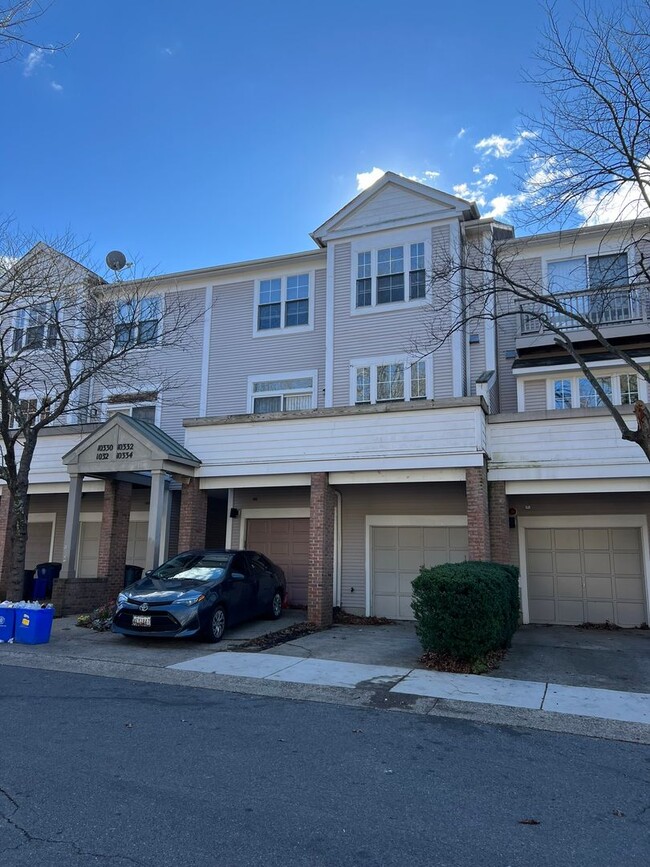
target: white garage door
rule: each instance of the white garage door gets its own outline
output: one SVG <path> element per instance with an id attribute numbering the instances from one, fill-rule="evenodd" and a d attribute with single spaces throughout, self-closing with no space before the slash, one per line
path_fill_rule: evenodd
<path id="1" fill-rule="evenodd" d="M 399 619 L 414 619 L 411 607 L 412 582 L 419 572 L 422 565 L 433 566 L 448 562 L 459 562 L 467 559 L 467 527 L 440 527 L 408 526 L 398 527 L 376 526 L 371 528 L 371 573 L 372 615 Z"/>
<path id="2" fill-rule="evenodd" d="M 644 577 L 640 530 L 634 527 L 592 528 L 527 528 L 525 532 L 530 621 L 534 623 L 570 624 L 610 622 L 622 626 L 637 626 L 647 620 L 644 592 Z"/>

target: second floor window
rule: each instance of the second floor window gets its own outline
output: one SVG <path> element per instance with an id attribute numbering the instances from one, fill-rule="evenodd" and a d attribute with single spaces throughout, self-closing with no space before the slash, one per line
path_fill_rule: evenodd
<path id="1" fill-rule="evenodd" d="M 357 309 L 416 300 L 426 298 L 425 242 L 410 244 L 383 248 L 376 251 L 364 251 L 357 253 L 355 291 L 354 303 Z"/>
<path id="2" fill-rule="evenodd" d="M 283 278 L 264 279 L 259 282 L 256 326 L 257 331 L 267 331 L 289 329 L 301 326 L 310 326 L 310 277 L 308 273 L 304 273 Z"/>
<path id="3" fill-rule="evenodd" d="M 547 265 L 548 287 L 551 292 L 561 294 L 570 294 L 583 292 L 589 290 L 604 289 L 628 286 L 629 280 L 627 254 L 623 253 L 581 257 L 549 262 Z"/>
<path id="4" fill-rule="evenodd" d="M 314 376 L 296 376 L 279 379 L 260 379 L 252 381 L 251 390 L 251 409 L 254 414 L 308 410 L 314 408 Z"/>
<path id="5" fill-rule="evenodd" d="M 149 345 L 153 344 L 157 341 L 161 316 L 161 299 L 157 296 L 150 296 L 134 301 L 125 302 L 119 305 L 117 312 L 115 330 L 115 341 L 118 346 Z"/>
<path id="6" fill-rule="evenodd" d="M 50 349 L 55 347 L 57 336 L 57 320 L 54 305 L 48 302 L 33 305 L 29 308 L 18 311 L 14 320 L 12 348 L 15 353 L 23 349 Z"/>
<path id="7" fill-rule="evenodd" d="M 548 408 L 561 409 L 580 408 L 590 408 L 603 406 L 602 400 L 596 389 L 589 380 L 584 377 L 573 377 L 553 380 L 551 384 L 551 401 Z M 598 377 L 598 381 L 605 392 L 615 405 L 633 405 L 639 398 L 638 378 L 635 373 Z"/>
<path id="8" fill-rule="evenodd" d="M 428 398 L 430 391 L 426 360 L 419 360 L 412 363 L 400 360 L 396 361 L 370 361 L 366 363 L 358 363 L 354 368 L 354 404 L 368 404 L 397 401 L 410 401 Z"/>

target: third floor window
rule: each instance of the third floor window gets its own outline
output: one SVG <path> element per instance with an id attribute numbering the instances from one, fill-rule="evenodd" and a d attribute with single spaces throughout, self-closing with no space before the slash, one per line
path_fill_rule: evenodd
<path id="1" fill-rule="evenodd" d="M 624 287 L 629 284 L 628 261 L 626 252 L 613 254 L 586 256 L 548 262 L 547 267 L 548 287 L 551 292 L 559 294 L 570 293 L 579 293 L 587 290 L 606 289 L 618 287 Z"/>
<path id="2" fill-rule="evenodd" d="M 425 246 L 423 242 L 382 248 L 375 251 L 364 251 L 357 253 L 355 295 L 355 307 L 360 308 L 418 300 L 426 297 Z"/>
<path id="3" fill-rule="evenodd" d="M 256 331 L 278 331 L 300 327 L 308 327 L 310 323 L 310 277 L 309 273 L 304 273 L 280 278 L 264 279 L 259 282 L 256 324 Z"/>

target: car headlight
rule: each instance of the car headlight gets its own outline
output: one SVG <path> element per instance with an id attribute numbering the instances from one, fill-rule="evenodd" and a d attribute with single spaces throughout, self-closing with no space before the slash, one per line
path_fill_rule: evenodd
<path id="1" fill-rule="evenodd" d="M 179 599 L 175 601 L 179 604 L 183 604 L 189 606 L 195 605 L 199 603 L 205 599 L 205 595 L 202 594 L 197 597 L 188 599 Z"/>
<path id="2" fill-rule="evenodd" d="M 129 600 L 129 599 L 128 595 L 122 592 L 120 592 L 117 597 L 117 605 L 120 606 L 126 604 Z"/>

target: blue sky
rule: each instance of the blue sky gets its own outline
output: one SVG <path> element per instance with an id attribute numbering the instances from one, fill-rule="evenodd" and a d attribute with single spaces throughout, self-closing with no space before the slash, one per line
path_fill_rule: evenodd
<path id="1" fill-rule="evenodd" d="M 13 214 L 21 228 L 50 236 L 69 228 L 79 237 L 91 239 L 98 260 L 111 248 L 124 249 L 148 270 L 173 271 L 312 248 L 309 233 L 357 193 L 360 175 L 380 168 L 427 180 L 431 185 L 480 199 L 482 212 L 507 217 L 521 127 L 520 112 L 536 110 L 537 93 L 522 80 L 522 70 L 529 67 L 545 12 L 532 0 L 441 2 L 414 0 L 408 3 L 331 0 L 326 5 L 307 2 L 207 2 L 99 0 L 55 0 L 33 34 L 45 42 L 72 42 L 64 54 L 32 53 L 19 62 L 0 65 L 0 94 L 5 122 L 0 151 L 4 169 L 0 197 L 0 212 Z"/>

